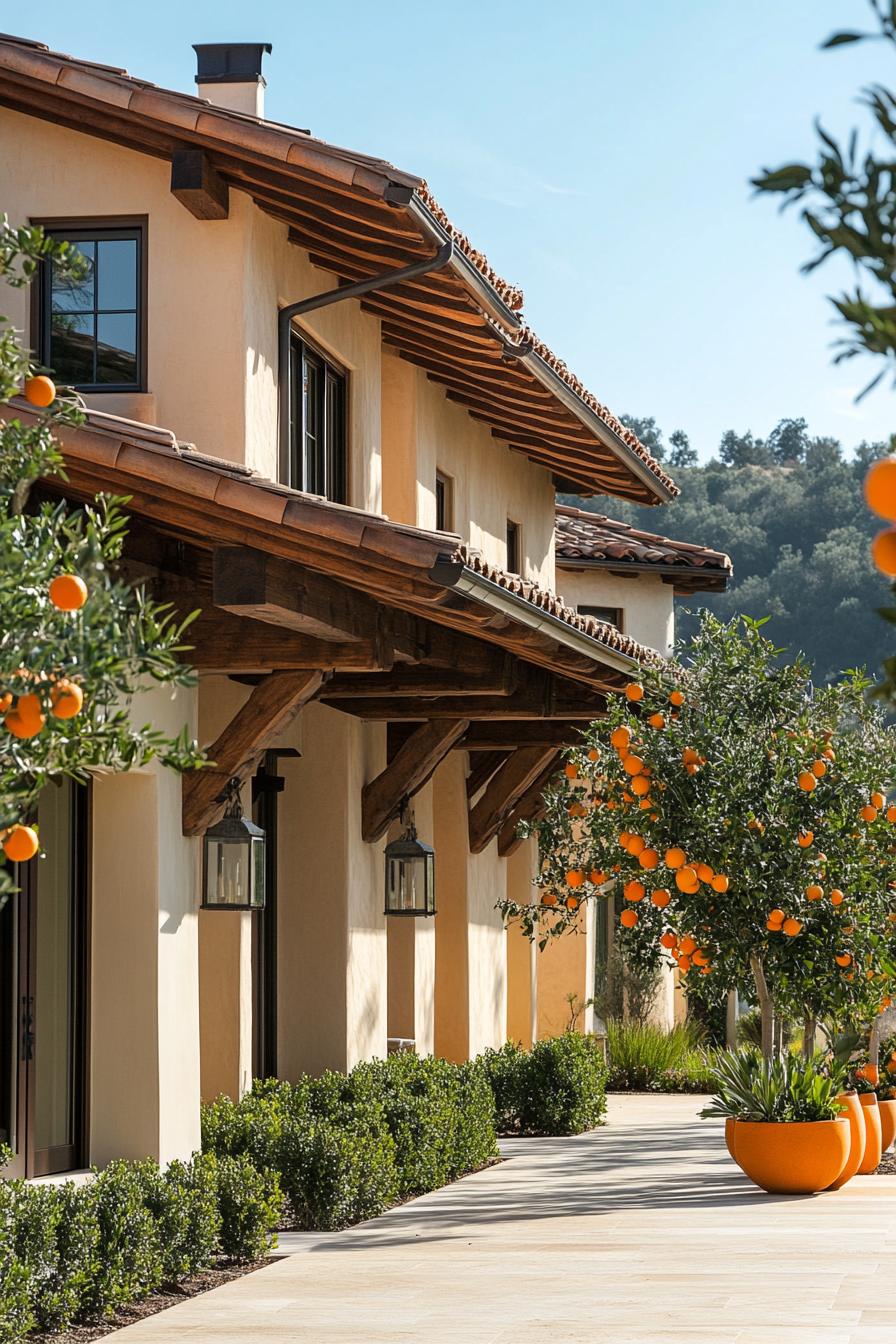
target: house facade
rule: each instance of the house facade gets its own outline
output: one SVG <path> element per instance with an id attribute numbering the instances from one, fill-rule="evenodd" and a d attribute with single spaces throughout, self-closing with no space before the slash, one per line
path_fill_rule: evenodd
<path id="1" fill-rule="evenodd" d="M 677 490 L 662 468 L 522 322 L 521 297 L 450 222 L 419 178 L 263 118 L 263 44 L 200 48 L 195 97 L 22 40 L 0 37 L 0 200 L 13 223 L 35 222 L 80 248 L 89 270 L 76 286 L 46 268 L 30 292 L 8 291 L 5 308 L 53 377 L 83 398 L 85 425 L 59 433 L 68 480 L 45 485 L 79 504 L 103 490 L 130 499 L 124 572 L 184 614 L 200 612 L 190 631 L 196 687 L 140 693 L 134 715 L 201 740 L 212 764 L 183 778 L 156 766 L 49 791 L 38 816 L 44 857 L 21 873 L 22 892 L 0 915 L 0 1137 L 17 1151 L 12 1169 L 32 1177 L 124 1157 L 183 1157 L 199 1144 L 199 1099 L 243 1092 L 254 1076 L 338 1069 L 403 1046 L 460 1060 L 512 1037 L 526 1043 L 551 1031 L 566 990 L 541 970 L 531 944 L 504 928 L 495 902 L 533 891 L 535 852 L 516 834 L 579 731 L 636 672 L 647 648 L 612 624 L 580 613 L 557 597 L 556 489 L 661 503 Z M 264 910 L 203 909 L 205 833 L 221 819 L 228 780 L 241 781 L 243 809 L 266 835 Z M 435 850 L 436 915 L 417 919 L 384 914 L 384 849 L 412 810 L 418 836 Z M 27 420 L 24 402 L 0 410 Z"/>

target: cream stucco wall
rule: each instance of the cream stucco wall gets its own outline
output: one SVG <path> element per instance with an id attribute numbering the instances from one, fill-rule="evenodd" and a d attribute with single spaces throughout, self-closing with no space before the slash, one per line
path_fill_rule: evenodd
<path id="1" fill-rule="evenodd" d="M 674 598 L 672 585 L 664 583 L 661 577 L 648 574 L 635 574 L 625 578 L 610 574 L 602 568 L 568 568 L 560 564 L 557 570 L 557 589 L 569 605 L 607 606 L 622 608 L 624 633 L 664 654 L 671 652 L 674 641 Z"/>

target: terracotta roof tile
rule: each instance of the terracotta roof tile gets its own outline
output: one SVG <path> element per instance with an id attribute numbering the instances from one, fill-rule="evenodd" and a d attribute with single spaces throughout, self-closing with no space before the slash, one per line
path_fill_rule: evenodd
<path id="1" fill-rule="evenodd" d="M 605 516 L 567 506 L 558 506 L 556 520 L 556 554 L 558 564 L 598 564 L 605 566 L 633 564 L 654 567 L 659 571 L 686 576 L 689 583 L 700 588 L 702 577 L 711 580 L 711 587 L 725 587 L 733 572 L 732 562 L 727 554 L 700 545 L 675 540 L 639 529 Z"/>

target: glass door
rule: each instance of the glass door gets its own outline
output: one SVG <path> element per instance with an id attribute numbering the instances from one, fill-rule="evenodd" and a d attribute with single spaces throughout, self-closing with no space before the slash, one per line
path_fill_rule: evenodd
<path id="1" fill-rule="evenodd" d="M 48 787 L 40 798 L 37 820 L 43 857 L 19 868 L 20 893 L 10 898 L 0 916 L 0 1025 L 3 1031 L 0 1046 L 0 1133 L 17 1154 L 9 1170 L 28 1177 L 69 1170 L 83 1164 L 84 1111 L 86 1063 L 85 999 L 87 931 L 86 924 L 86 789 L 66 782 Z"/>

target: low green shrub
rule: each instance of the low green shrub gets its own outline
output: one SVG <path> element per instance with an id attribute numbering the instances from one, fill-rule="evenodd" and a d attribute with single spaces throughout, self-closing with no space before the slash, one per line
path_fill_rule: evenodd
<path id="1" fill-rule="evenodd" d="M 263 1258 L 277 1238 L 273 1230 L 277 1226 L 282 1208 L 282 1200 L 277 1173 L 269 1171 L 260 1172 L 246 1155 L 212 1158 L 220 1222 L 220 1250 L 228 1258 L 243 1261 L 251 1261 Z"/>
<path id="2" fill-rule="evenodd" d="M 86 1288 L 82 1309 L 89 1320 L 108 1317 L 120 1306 L 141 1299 L 161 1285 L 163 1274 L 159 1232 L 146 1202 L 147 1187 L 152 1180 L 152 1163 L 116 1161 L 104 1169 L 83 1191 L 83 1198 L 94 1205 L 99 1228 L 96 1269 Z"/>
<path id="3" fill-rule="evenodd" d="M 528 1052 L 508 1042 L 500 1051 L 486 1051 L 483 1060 L 494 1095 L 499 1131 L 509 1134 L 566 1135 L 582 1132 L 599 1124 L 605 1114 L 607 1073 L 602 1050 L 596 1038 L 569 1031 L 556 1038 L 540 1041 Z"/>
<path id="4" fill-rule="evenodd" d="M 700 1032 L 689 1022 L 666 1031 L 658 1027 L 611 1019 L 607 1026 L 607 1036 L 609 1060 L 609 1091 L 642 1091 L 703 1093 L 713 1091 L 711 1058 L 700 1047 Z"/>
<path id="5" fill-rule="evenodd" d="M 161 1254 L 161 1276 L 163 1284 L 174 1284 L 194 1276 L 212 1264 L 221 1241 L 222 1215 L 219 1205 L 216 1163 L 209 1155 L 197 1155 L 189 1164 L 174 1160 L 163 1173 L 155 1164 L 147 1164 L 144 1170 L 144 1200 L 156 1226 Z"/>

